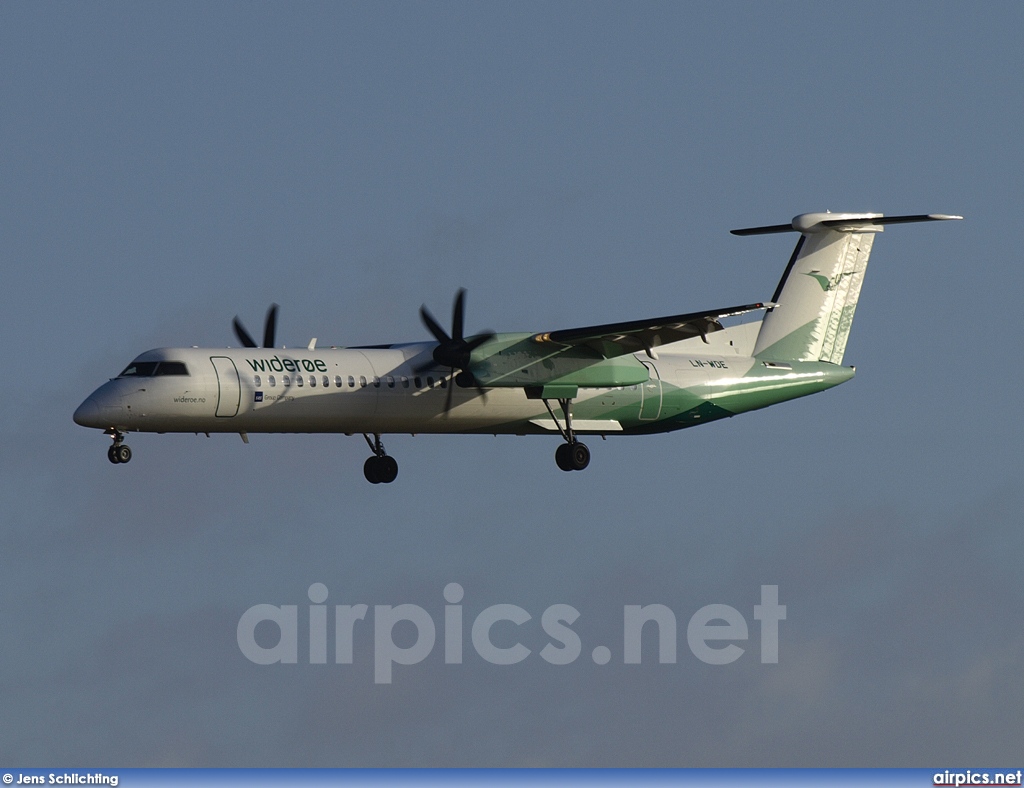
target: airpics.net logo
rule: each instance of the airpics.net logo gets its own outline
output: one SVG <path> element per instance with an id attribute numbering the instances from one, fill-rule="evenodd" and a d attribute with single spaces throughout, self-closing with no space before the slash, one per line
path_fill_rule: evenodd
<path id="1" fill-rule="evenodd" d="M 391 684 L 395 665 L 415 666 L 428 658 L 441 638 L 445 664 L 463 664 L 466 650 L 465 629 L 477 658 L 494 665 L 507 666 L 527 660 L 535 652 L 507 633 L 536 623 L 532 613 L 515 604 L 496 604 L 485 608 L 468 621 L 463 608 L 464 588 L 452 581 L 442 590 L 445 602 L 441 632 L 429 612 L 418 604 L 373 605 L 372 628 L 367 604 L 334 604 L 334 616 L 329 615 L 327 586 L 318 582 L 308 587 L 308 651 L 300 656 L 311 664 L 328 664 L 329 655 L 336 665 L 352 665 L 357 638 L 372 638 L 375 684 Z M 259 665 L 294 664 L 300 661 L 299 605 L 256 604 L 243 613 L 237 625 L 237 643 L 244 657 Z M 686 645 L 695 658 L 709 665 L 729 665 L 745 655 L 751 627 L 741 611 L 727 604 L 708 604 L 693 612 L 685 626 Z M 676 613 L 664 604 L 623 605 L 622 614 L 621 660 L 625 665 L 643 663 L 644 630 L 653 631 L 659 664 L 676 664 L 678 646 Z M 566 666 L 578 661 L 585 648 L 573 625 L 580 619 L 580 611 L 568 604 L 552 604 L 543 611 L 538 622 L 547 642 L 538 652 L 539 658 L 554 666 Z M 761 585 L 760 603 L 753 606 L 752 616 L 758 627 L 761 664 L 776 664 L 779 658 L 779 622 L 786 620 L 786 606 L 779 604 L 778 585 Z M 590 658 L 598 665 L 608 664 L 614 656 L 611 648 L 602 644 L 590 649 Z M 496 645 L 491 635 L 500 623 L 502 645 Z M 416 638 L 396 637 L 396 627 L 408 635 L 413 628 Z M 645 656 L 650 663 L 656 658 L 650 653 Z M 329 654 L 329 641 L 333 640 L 333 654 Z"/>

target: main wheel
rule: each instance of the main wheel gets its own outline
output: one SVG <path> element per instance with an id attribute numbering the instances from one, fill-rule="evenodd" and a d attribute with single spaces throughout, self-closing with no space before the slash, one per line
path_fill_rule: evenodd
<path id="1" fill-rule="evenodd" d="M 590 452 L 588 448 L 585 444 L 577 442 L 571 445 L 569 454 L 571 466 L 573 470 L 583 470 L 589 465 L 590 459 Z"/>
<path id="2" fill-rule="evenodd" d="M 116 455 L 118 463 L 128 463 L 132 457 L 132 451 L 127 445 L 122 444 L 113 448 Z"/>
<path id="3" fill-rule="evenodd" d="M 111 463 L 116 464 L 120 463 L 120 459 L 118 457 L 117 446 L 111 445 L 108 449 L 107 455 L 108 459 Z"/>
<path id="4" fill-rule="evenodd" d="M 555 457 L 556 465 L 562 470 L 567 472 L 573 470 L 570 454 L 571 449 L 571 445 L 567 443 L 562 443 L 556 448 Z"/>
<path id="5" fill-rule="evenodd" d="M 378 472 L 378 477 L 381 483 L 391 483 L 397 478 L 398 472 L 398 463 L 393 457 L 386 455 L 379 459 Z"/>
<path id="6" fill-rule="evenodd" d="M 377 484 L 381 482 L 380 473 L 380 463 L 379 458 L 375 456 L 371 456 L 365 461 L 363 470 L 366 480 L 372 484 Z"/>

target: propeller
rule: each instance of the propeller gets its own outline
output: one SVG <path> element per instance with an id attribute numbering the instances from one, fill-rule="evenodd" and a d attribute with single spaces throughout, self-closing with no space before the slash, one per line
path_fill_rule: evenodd
<path id="1" fill-rule="evenodd" d="M 464 337 L 465 289 L 459 288 L 453 304 L 452 327 L 451 336 L 444 330 L 425 305 L 421 306 L 420 315 L 426 327 L 438 342 L 432 353 L 432 361 L 420 365 L 416 371 L 422 372 L 436 365 L 450 368 L 452 372 L 452 384 L 457 382 L 461 386 L 475 386 L 483 396 L 487 393 L 475 379 L 469 369 L 472 352 L 495 336 L 493 331 L 487 330 L 468 338 Z M 445 407 L 446 415 L 451 408 L 452 390 L 453 386 L 449 386 Z M 455 369 L 460 370 L 459 375 L 455 375 Z"/>
<path id="2" fill-rule="evenodd" d="M 265 319 L 263 345 L 264 348 L 271 348 L 275 347 L 276 324 L 278 306 L 275 302 L 269 308 Z M 259 347 L 241 323 L 240 319 L 236 316 L 233 321 L 233 326 L 236 336 L 244 347 L 251 348 Z"/>

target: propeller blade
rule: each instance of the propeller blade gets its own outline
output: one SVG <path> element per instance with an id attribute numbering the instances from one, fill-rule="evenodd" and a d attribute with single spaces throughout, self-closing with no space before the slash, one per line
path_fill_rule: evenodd
<path id="1" fill-rule="evenodd" d="M 460 388 L 468 388 L 472 387 L 476 390 L 478 395 L 486 401 L 488 392 L 476 378 L 472 373 L 467 370 L 461 370 L 455 377 L 452 382 Z"/>
<path id="2" fill-rule="evenodd" d="M 424 304 L 420 310 L 421 319 L 434 337 L 440 343 L 447 343 L 452 340 L 434 318 Z"/>
<path id="3" fill-rule="evenodd" d="M 453 368 L 447 383 L 448 392 L 447 392 L 444 410 L 445 417 L 448 415 L 452 407 L 452 399 L 453 391 L 456 385 L 454 380 L 455 374 L 454 368 Z"/>
<path id="4" fill-rule="evenodd" d="M 466 289 L 460 288 L 457 292 L 453 303 L 452 316 L 452 334 L 449 336 L 429 311 L 425 305 L 421 306 L 420 313 L 423 322 L 438 343 L 432 352 L 432 361 L 423 362 L 414 369 L 418 374 L 437 367 L 450 368 L 445 406 L 446 416 L 452 407 L 453 393 L 452 389 L 457 385 L 455 377 L 462 376 L 465 387 L 475 386 L 482 396 L 486 396 L 485 390 L 475 379 L 469 369 L 472 352 L 495 336 L 494 331 L 486 330 L 467 339 L 464 334 Z"/>
<path id="5" fill-rule="evenodd" d="M 274 302 L 268 310 L 265 320 L 265 326 L 263 348 L 275 348 L 275 343 L 276 325 L 278 305 Z"/>
<path id="6" fill-rule="evenodd" d="M 460 288 L 457 293 L 453 306 L 452 333 L 452 339 L 458 342 L 463 340 L 463 336 L 465 301 L 466 289 Z"/>
<path id="7" fill-rule="evenodd" d="M 237 316 L 233 319 L 233 325 L 234 331 L 241 344 L 245 347 L 250 348 L 254 348 L 259 347 L 249 334 L 244 327 Z"/>
<path id="8" fill-rule="evenodd" d="M 468 353 L 490 340 L 496 335 L 494 331 L 487 330 L 466 341 L 466 349 Z"/>

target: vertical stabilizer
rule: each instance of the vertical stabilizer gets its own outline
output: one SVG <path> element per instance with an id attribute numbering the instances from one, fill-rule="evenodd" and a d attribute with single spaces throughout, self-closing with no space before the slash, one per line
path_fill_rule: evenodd
<path id="1" fill-rule="evenodd" d="M 953 216 L 931 215 L 889 217 L 872 213 L 811 213 L 798 216 L 790 224 L 733 231 L 737 235 L 747 235 L 795 231 L 802 233 L 772 300 L 775 305 L 765 316 L 754 347 L 754 357 L 790 361 L 820 361 L 841 364 L 875 236 L 887 224 L 962 218 Z"/>

